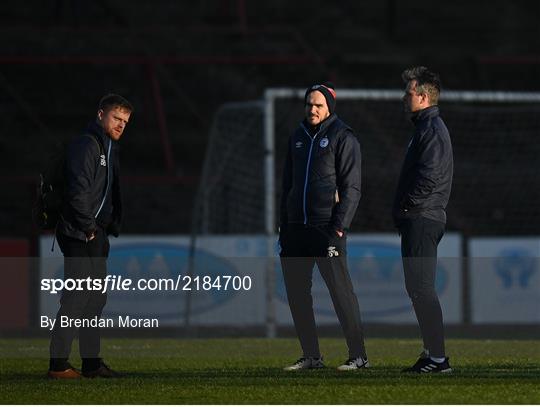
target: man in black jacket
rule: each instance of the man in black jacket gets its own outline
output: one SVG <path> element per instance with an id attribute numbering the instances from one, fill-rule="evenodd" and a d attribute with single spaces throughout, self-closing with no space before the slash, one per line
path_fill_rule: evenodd
<path id="1" fill-rule="evenodd" d="M 393 211 L 394 220 L 401 236 L 401 246 L 406 288 L 416 314 L 424 344 L 424 350 L 415 364 L 403 371 L 421 373 L 443 372 L 452 372 L 445 353 L 442 311 L 435 288 L 435 279 L 437 259 L 437 247 L 445 231 L 446 215 L 445 209 L 450 196 L 453 171 L 453 156 L 451 142 L 448 130 L 440 116 L 437 104 L 440 92 L 440 81 L 438 75 L 423 67 L 416 67 L 403 72 L 402 77 L 407 87 L 403 98 L 406 111 L 410 114 L 416 130 L 409 143 L 407 153 L 401 171 L 394 202 Z"/>
<path id="2" fill-rule="evenodd" d="M 118 237 L 121 218 L 121 207 L 117 145 L 129 120 L 133 107 L 128 101 L 119 95 L 109 94 L 102 98 L 99 104 L 96 121 L 90 124 L 84 133 L 73 140 L 68 147 L 64 171 L 65 181 L 65 190 L 60 219 L 56 231 L 56 237 L 64 256 L 64 279 L 105 279 L 107 274 L 106 262 L 109 252 L 108 234 Z M 100 317 L 106 302 L 106 293 L 86 289 L 81 291 L 63 289 L 60 305 L 53 331 L 50 346 L 50 363 L 48 377 L 57 379 L 82 377 L 80 372 L 72 367 L 68 361 L 76 327 L 61 325 L 61 319 L 89 321 Z M 88 326 L 79 328 L 79 345 L 82 362 L 82 375 L 86 377 L 114 377 L 118 374 L 112 370 L 99 358 L 100 348 L 100 338 L 99 327 Z"/>
<path id="3" fill-rule="evenodd" d="M 305 95 L 305 119 L 289 140 L 283 180 L 280 229 L 281 261 L 290 309 L 304 355 L 294 364 L 284 369 L 289 371 L 324 367 L 318 344 L 311 293 L 313 267 L 316 263 L 328 288 L 349 349 L 349 358 L 338 370 L 354 370 L 369 366 L 365 349 L 359 306 L 347 268 L 346 249 L 346 234 L 355 213 L 360 197 L 361 163 L 360 146 L 351 128 L 341 121 L 334 112 L 336 99 L 336 94 L 331 84 L 310 86 Z"/>

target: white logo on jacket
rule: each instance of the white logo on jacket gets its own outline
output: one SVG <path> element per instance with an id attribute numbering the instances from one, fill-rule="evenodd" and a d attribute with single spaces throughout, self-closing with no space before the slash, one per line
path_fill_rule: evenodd
<path id="1" fill-rule="evenodd" d="M 323 137 L 325 138 L 321 139 L 320 143 L 320 147 L 324 148 L 328 146 L 329 142 L 328 138 L 327 137 Z"/>
<path id="2" fill-rule="evenodd" d="M 301 148 L 303 145 L 304 144 L 300 141 L 298 141 L 297 143 L 296 141 L 295 147 L 297 148 Z"/>
<path id="3" fill-rule="evenodd" d="M 106 165 L 106 156 L 104 155 L 100 155 L 100 165 L 105 167 Z"/>

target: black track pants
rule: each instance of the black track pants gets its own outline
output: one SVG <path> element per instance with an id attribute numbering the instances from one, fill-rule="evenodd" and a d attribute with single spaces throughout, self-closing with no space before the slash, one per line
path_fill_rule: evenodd
<path id="1" fill-rule="evenodd" d="M 61 296 L 60 308 L 57 314 L 55 326 L 52 332 L 50 347 L 50 369 L 62 371 L 70 355 L 72 342 L 77 328 L 73 327 L 61 327 L 60 323 L 62 316 L 72 319 L 85 319 L 100 318 L 107 299 L 106 292 L 85 290 L 79 291 L 69 291 L 64 289 Z M 107 273 L 106 262 L 109 252 L 109 241 L 104 229 L 98 228 L 96 237 L 88 243 L 59 234 L 57 236 L 58 242 L 64 255 L 64 279 L 85 279 L 89 277 L 93 279 L 105 279 Z M 100 349 L 100 334 L 99 327 L 80 327 L 79 332 L 79 343 L 80 355 L 83 360 L 83 370 L 89 370 L 99 367 L 98 360 Z"/>
<path id="2" fill-rule="evenodd" d="M 313 304 L 311 292 L 313 267 L 316 263 L 329 290 L 334 307 L 345 336 L 349 350 L 349 357 L 355 358 L 360 356 L 366 358 L 363 332 L 358 301 L 353 289 L 347 266 L 346 251 L 346 237 L 339 238 L 334 231 L 326 227 L 315 227 L 293 226 L 289 225 L 286 231 L 282 232 L 280 242 L 282 250 L 280 255 L 285 284 L 290 308 L 298 337 L 305 357 L 319 357 L 320 353 L 313 308 Z M 332 257 L 329 257 L 331 251 Z"/>
<path id="3" fill-rule="evenodd" d="M 443 223 L 422 217 L 406 220 L 399 225 L 401 237 L 401 248 L 403 263 L 406 288 L 408 294 L 412 301 L 413 306 L 419 325 L 425 349 L 429 350 L 431 357 L 444 357 L 445 353 L 443 320 L 441 308 L 435 288 L 435 281 L 437 261 L 437 247 L 444 233 L 445 227 Z"/>

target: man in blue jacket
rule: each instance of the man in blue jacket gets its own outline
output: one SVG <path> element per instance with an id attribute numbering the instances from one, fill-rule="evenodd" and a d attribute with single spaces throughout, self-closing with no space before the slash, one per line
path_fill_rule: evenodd
<path id="1" fill-rule="evenodd" d="M 357 208 L 360 198 L 361 164 L 360 146 L 351 128 L 339 119 L 335 113 L 336 94 L 332 84 L 313 85 L 305 92 L 305 119 L 290 138 L 284 172 L 281 205 L 280 231 L 281 261 L 289 305 L 303 354 L 299 360 L 284 370 L 291 371 L 324 367 L 317 336 L 311 293 L 313 267 L 316 263 L 329 290 L 335 310 L 345 335 L 349 351 L 349 358 L 338 370 L 354 370 L 368 367 L 359 307 L 347 267 L 346 250 L 346 234 Z"/>
<path id="2" fill-rule="evenodd" d="M 109 252 L 108 234 L 118 236 L 121 218 L 121 207 L 117 145 L 130 118 L 133 108 L 129 102 L 119 95 L 109 94 L 102 98 L 99 104 L 96 120 L 90 124 L 84 133 L 73 140 L 68 147 L 64 170 L 65 187 L 60 219 L 56 229 L 56 237 L 64 256 L 64 279 L 99 279 L 103 281 L 107 276 L 106 262 Z M 85 289 L 81 291 L 63 289 L 62 294 L 50 345 L 50 365 L 47 377 L 57 379 L 81 378 L 81 373 L 68 362 L 76 327 L 71 326 L 61 326 L 61 319 L 89 321 L 100 317 L 106 302 L 106 293 Z M 109 368 L 99 356 L 100 350 L 100 336 L 99 327 L 84 326 L 79 329 L 79 348 L 82 361 L 82 377 L 116 377 L 118 374 Z"/>
<path id="3" fill-rule="evenodd" d="M 402 77 L 406 85 L 405 94 L 403 98 L 405 109 L 410 115 L 415 127 L 415 132 L 409 143 L 406 155 L 403 163 L 394 202 L 393 211 L 394 220 L 401 236 L 401 249 L 403 261 L 406 290 L 412 302 L 423 340 L 424 350 L 415 364 L 403 371 L 421 373 L 448 373 L 452 371 L 445 353 L 442 311 L 435 288 L 435 279 L 437 260 L 437 247 L 445 231 L 446 217 L 445 209 L 450 196 L 453 171 L 453 158 L 452 147 L 448 129 L 439 115 L 438 100 L 440 92 L 440 80 L 438 75 L 423 67 L 416 67 L 403 72 Z"/>

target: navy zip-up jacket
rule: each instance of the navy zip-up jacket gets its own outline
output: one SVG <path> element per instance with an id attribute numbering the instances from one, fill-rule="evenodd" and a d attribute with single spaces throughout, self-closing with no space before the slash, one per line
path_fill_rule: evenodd
<path id="1" fill-rule="evenodd" d="M 448 129 L 439 115 L 439 107 L 431 106 L 416 113 L 412 118 L 416 130 L 410 142 L 402 167 L 393 206 L 394 223 L 398 226 L 401 220 L 422 216 L 437 221 L 446 223 L 446 208 L 451 191 L 453 172 L 453 155 L 451 141 Z"/>
<path id="2" fill-rule="evenodd" d="M 315 129 L 311 129 L 304 121 L 290 138 L 283 177 L 283 185 L 280 209 L 281 213 L 280 219 L 282 227 L 288 224 L 329 225 L 337 230 L 344 230 L 348 229 L 356 211 L 361 195 L 361 158 L 360 145 L 351 128 L 338 118 L 336 114 L 332 114 Z"/>
<path id="3" fill-rule="evenodd" d="M 64 171 L 65 179 L 63 205 L 57 231 L 65 235 L 85 242 L 87 234 L 96 230 L 98 225 L 104 227 L 108 233 L 118 236 L 121 218 L 121 206 L 117 144 L 108 136 L 104 132 L 102 127 L 93 121 L 83 134 L 73 139 L 67 149 Z"/>

